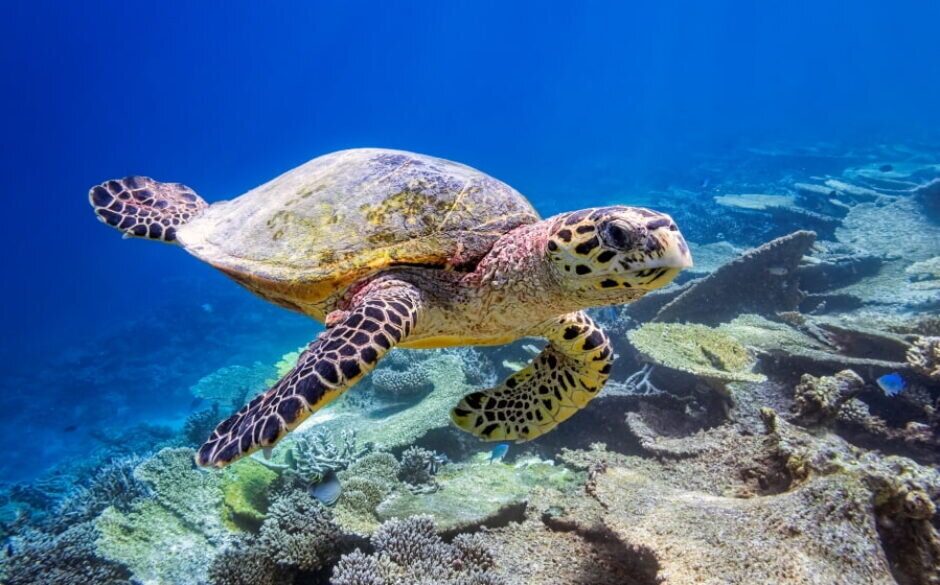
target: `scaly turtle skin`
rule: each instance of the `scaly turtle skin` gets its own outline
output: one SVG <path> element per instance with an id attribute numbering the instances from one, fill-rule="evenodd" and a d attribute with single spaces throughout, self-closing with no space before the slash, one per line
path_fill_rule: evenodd
<path id="1" fill-rule="evenodd" d="M 220 424 L 198 452 L 197 464 L 222 467 L 261 448 L 269 448 L 311 414 L 363 378 L 393 346 L 420 348 L 507 343 L 526 336 L 541 336 L 550 341 L 532 363 L 495 387 L 466 395 L 450 413 L 456 425 L 486 440 L 529 440 L 544 434 L 585 406 L 599 392 L 609 376 L 613 355 L 608 338 L 581 309 L 629 302 L 671 281 L 681 269 L 692 266 L 688 247 L 670 216 L 646 209 L 617 206 L 580 210 L 541 220 L 528 201 L 511 187 L 464 165 L 422 155 L 382 149 L 355 149 L 321 156 L 233 200 L 208 205 L 187 187 L 136 176 L 104 183 L 91 189 L 89 197 L 99 219 L 131 236 L 176 243 L 263 298 L 326 323 L 327 329 L 303 351 L 296 366 L 270 389 Z"/>

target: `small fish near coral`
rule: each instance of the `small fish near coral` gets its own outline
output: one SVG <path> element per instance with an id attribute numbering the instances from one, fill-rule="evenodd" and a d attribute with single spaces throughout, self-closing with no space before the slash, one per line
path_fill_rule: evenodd
<path id="1" fill-rule="evenodd" d="M 497 462 L 502 462 L 507 453 L 509 449 L 509 444 L 503 443 L 494 447 L 491 452 L 489 460 L 490 463 Z"/>
<path id="2" fill-rule="evenodd" d="M 334 470 L 329 470 L 318 483 L 311 487 L 309 491 L 311 495 L 327 507 L 333 506 L 338 500 L 342 492 L 341 483 Z"/>
<path id="3" fill-rule="evenodd" d="M 907 384 L 905 380 L 901 374 L 896 372 L 890 374 L 884 375 L 878 378 L 876 382 L 885 395 L 890 397 L 898 395 L 906 388 Z"/>
<path id="4" fill-rule="evenodd" d="M 475 169 L 438 158 L 401 151 L 368 148 L 341 151 L 316 158 L 231 201 L 210 205 L 187 186 L 138 176 L 108 181 L 92 188 L 88 197 L 98 219 L 128 236 L 177 244 L 262 298 L 328 325 L 299 357 L 297 365 L 267 391 L 219 425 L 199 450 L 195 460 L 202 466 L 223 467 L 262 448 L 270 448 L 305 419 L 361 380 L 395 346 L 420 349 L 466 345 L 497 345 L 536 335 L 550 342 L 532 362 L 495 387 L 466 394 L 451 411 L 451 420 L 460 428 L 488 441 L 528 441 L 548 432 L 586 406 L 608 381 L 614 357 L 611 340 L 583 309 L 629 303 L 669 283 L 693 261 L 687 244 L 671 216 L 645 208 L 617 205 L 579 210 L 542 219 L 531 203 L 515 189 Z M 290 226 L 307 226 L 301 232 L 282 223 L 291 216 Z M 415 213 L 413 209 L 434 209 L 437 213 Z M 305 283 L 285 289 L 283 282 Z"/>

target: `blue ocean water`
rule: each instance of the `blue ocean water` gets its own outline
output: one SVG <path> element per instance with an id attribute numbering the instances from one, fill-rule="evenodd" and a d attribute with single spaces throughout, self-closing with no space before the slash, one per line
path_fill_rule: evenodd
<path id="1" fill-rule="evenodd" d="M 0 34 L 3 201 L 7 220 L 0 236 L 6 278 L 0 294 L 0 439 L 7 447 L 0 461 L 0 483 L 26 482 L 101 447 L 164 440 L 197 408 L 189 387 L 224 366 L 271 363 L 314 338 L 321 326 L 254 297 L 177 247 L 122 238 L 96 221 L 87 204 L 87 189 L 103 180 L 137 174 L 186 183 L 210 202 L 229 199 L 315 156 L 342 149 L 371 146 L 421 152 L 469 164 L 516 187 L 544 215 L 612 203 L 650 205 L 679 218 L 692 206 L 710 204 L 714 195 L 739 192 L 735 179 L 752 188 L 793 176 L 797 181 L 877 159 L 877 149 L 900 144 L 925 164 L 940 160 L 940 49 L 935 41 L 940 5 L 936 1 L 758 2 L 719 0 L 704 2 L 276 2 L 129 3 L 106 0 L 85 3 L 15 0 L 4 5 Z M 682 231 L 694 243 L 728 242 L 743 250 L 779 233 L 738 223 L 734 233 L 692 222 Z M 803 152 L 811 147 L 815 154 L 759 158 L 758 152 Z M 828 156 L 863 153 L 842 165 Z"/>

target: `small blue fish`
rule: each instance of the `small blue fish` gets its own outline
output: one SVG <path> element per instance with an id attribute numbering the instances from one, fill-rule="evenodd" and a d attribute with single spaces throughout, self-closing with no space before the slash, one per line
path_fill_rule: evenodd
<path id="1" fill-rule="evenodd" d="M 509 444 L 501 443 L 503 444 L 499 444 L 492 449 L 491 454 L 489 460 L 491 463 L 495 461 L 502 461 L 509 449 Z"/>
<path id="2" fill-rule="evenodd" d="M 333 471 L 328 471 L 319 482 L 310 489 L 310 494 L 326 506 L 329 507 L 334 505 L 340 496 L 342 491 L 339 479 Z"/>
<path id="3" fill-rule="evenodd" d="M 895 396 L 901 393 L 906 388 L 906 382 L 900 374 L 896 372 L 879 377 L 876 381 L 877 385 L 882 389 L 886 396 Z"/>

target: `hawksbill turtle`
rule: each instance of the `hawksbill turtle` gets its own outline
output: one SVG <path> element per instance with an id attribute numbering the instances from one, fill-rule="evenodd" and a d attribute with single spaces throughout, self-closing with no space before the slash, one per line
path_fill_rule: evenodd
<path id="1" fill-rule="evenodd" d="M 352 149 L 320 156 L 232 200 L 208 204 L 187 186 L 133 176 L 92 187 L 88 196 L 98 219 L 130 236 L 178 244 L 263 299 L 323 322 L 326 328 L 301 354 L 295 367 L 269 389 L 220 424 L 196 453 L 198 465 L 222 467 L 259 449 L 269 449 L 303 420 L 362 379 L 392 347 L 422 348 L 504 344 L 528 336 L 544 337 L 549 342 L 530 364 L 495 387 L 467 394 L 450 412 L 453 423 L 487 441 L 527 441 L 548 432 L 595 398 L 609 376 L 614 356 L 609 338 L 582 309 L 627 303 L 672 281 L 681 269 L 692 266 L 689 248 L 671 217 L 645 208 L 614 206 L 585 209 L 542 219 L 528 200 L 510 186 L 468 166 L 430 156 L 385 149 Z"/>

